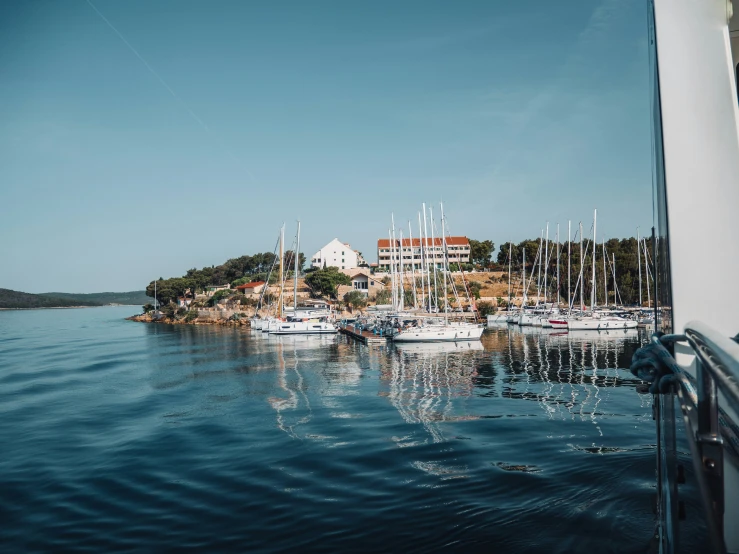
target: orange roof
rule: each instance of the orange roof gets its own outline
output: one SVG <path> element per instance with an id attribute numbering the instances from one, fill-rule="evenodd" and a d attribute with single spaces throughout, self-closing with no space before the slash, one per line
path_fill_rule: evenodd
<path id="1" fill-rule="evenodd" d="M 446 244 L 449 246 L 454 246 L 458 245 L 465 246 L 469 246 L 469 241 L 467 237 L 461 236 L 446 237 Z M 411 239 L 402 239 L 402 247 L 419 247 L 421 244 L 420 239 L 414 238 L 411 245 Z M 378 239 L 377 244 L 378 248 L 389 248 L 392 242 L 388 239 Z M 435 238 L 433 244 L 437 246 L 442 246 L 443 243 L 441 238 Z M 423 241 L 424 246 L 432 246 L 432 241 L 428 238 Z M 396 239 L 395 244 L 397 248 L 401 241 Z"/>
<path id="2" fill-rule="evenodd" d="M 236 287 L 237 290 L 241 290 L 253 288 L 266 284 L 264 281 L 256 281 L 258 282 L 253 282 L 240 285 Z"/>

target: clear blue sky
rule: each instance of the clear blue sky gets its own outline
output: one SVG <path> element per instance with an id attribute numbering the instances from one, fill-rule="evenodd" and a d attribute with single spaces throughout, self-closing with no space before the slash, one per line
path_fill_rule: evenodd
<path id="1" fill-rule="evenodd" d="M 376 239 L 386 237 L 392 211 L 399 226 L 415 218 L 422 202 L 444 201 L 452 232 L 497 243 L 537 236 L 543 224 L 583 220 L 588 229 L 597 206 L 599 235 L 624 237 L 651 226 L 651 169 L 645 0 L 491 1 L 258 2 L 215 0 L 92 0 L 94 6 L 124 38 L 118 35 L 86 0 L 0 2 L 0 287 L 33 292 L 92 292 L 142 289 L 152 278 L 179 276 L 189 268 L 218 264 L 231 257 L 272 249 L 282 221 L 292 236 L 296 219 L 302 220 L 302 250 L 309 256 L 335 236 L 364 252 L 369 261 L 376 261 Z"/>

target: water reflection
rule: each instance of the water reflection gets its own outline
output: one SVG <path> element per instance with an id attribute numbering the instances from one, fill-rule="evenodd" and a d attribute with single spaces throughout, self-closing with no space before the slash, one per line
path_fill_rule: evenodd
<path id="1" fill-rule="evenodd" d="M 387 397 L 406 423 L 422 425 L 431 443 L 445 441 L 445 422 L 502 417 L 533 416 L 526 407 L 536 402 L 539 416 L 544 415 L 549 420 L 566 420 L 593 423 L 599 436 L 603 436 L 602 419 L 616 415 L 616 407 L 607 402 L 614 387 L 634 387 L 637 383 L 627 368 L 633 352 L 645 339 L 637 330 L 571 333 L 527 327 L 512 327 L 493 328 L 485 334 L 481 343 L 438 343 L 393 345 L 381 370 L 381 394 Z M 516 404 L 496 402 L 475 403 L 475 398 L 514 400 Z M 639 396 L 642 409 L 649 405 L 649 396 Z"/>
<path id="2" fill-rule="evenodd" d="M 474 379 L 477 375 L 478 362 L 484 355 L 484 346 L 478 342 L 466 342 L 462 343 L 422 343 L 397 345 L 389 351 L 389 358 L 381 370 L 381 395 L 387 396 L 406 422 L 412 424 L 421 424 L 432 442 L 441 442 L 445 439 L 439 423 L 448 421 L 475 418 L 464 414 L 455 409 L 454 400 L 471 396 L 474 388 Z M 397 441 L 401 446 L 406 445 L 401 441 Z"/>

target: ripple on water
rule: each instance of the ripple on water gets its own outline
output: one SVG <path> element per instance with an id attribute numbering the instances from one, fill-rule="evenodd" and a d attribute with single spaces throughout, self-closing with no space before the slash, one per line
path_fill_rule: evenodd
<path id="1" fill-rule="evenodd" d="M 99 551 L 195 549 L 213 551 L 408 551 L 593 552 L 641 552 L 652 532 L 653 458 L 651 408 L 623 370 L 639 340 L 557 339 L 503 329 L 483 336 L 483 350 L 447 350 L 446 345 L 408 349 L 362 347 L 337 336 L 318 340 L 284 340 L 238 329 L 138 324 L 122 320 L 133 308 L 103 308 L 62 313 L 0 314 L 0 440 L 5 447 L 0 463 L 0 541 L 12 551 Z"/>

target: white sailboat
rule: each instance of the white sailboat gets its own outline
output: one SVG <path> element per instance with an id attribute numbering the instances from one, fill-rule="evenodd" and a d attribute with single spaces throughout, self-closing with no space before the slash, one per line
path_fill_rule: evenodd
<path id="1" fill-rule="evenodd" d="M 286 316 L 284 320 L 275 320 L 270 322 L 268 330 L 270 334 L 279 335 L 304 335 L 327 334 L 334 334 L 338 333 L 338 329 L 334 323 L 330 321 L 328 314 L 312 313 L 316 310 L 307 309 L 302 312 L 298 310 L 298 275 L 300 268 L 299 260 L 300 252 L 300 221 L 297 222 L 296 244 L 293 267 L 294 269 L 294 276 L 293 309 L 291 314 Z"/>
<path id="2" fill-rule="evenodd" d="M 443 305 L 444 317 L 419 317 L 404 319 L 404 323 L 393 336 L 393 340 L 400 343 L 405 342 L 426 342 L 471 341 L 480 339 L 484 331 L 484 325 L 463 321 L 449 321 L 449 301 L 447 291 L 447 284 L 449 272 L 448 250 L 446 240 L 447 229 L 443 209 L 443 204 L 440 204 L 442 230 L 440 239 L 434 237 L 434 226 L 433 211 L 430 211 L 431 219 L 432 268 L 427 268 L 433 271 L 433 275 L 428 275 L 429 290 L 428 305 L 431 312 L 438 312 L 439 308 L 437 266 L 436 241 L 439 240 L 442 252 L 442 289 L 444 297 Z M 401 279 L 398 295 L 402 300 L 404 293 Z M 434 285 L 434 293 L 432 294 L 430 286 L 432 278 Z M 456 289 L 452 280 L 451 285 L 457 298 Z M 424 229 L 426 223 L 424 203 Z M 422 245 L 424 237 L 420 237 Z M 425 241 L 428 245 L 428 236 Z"/>

